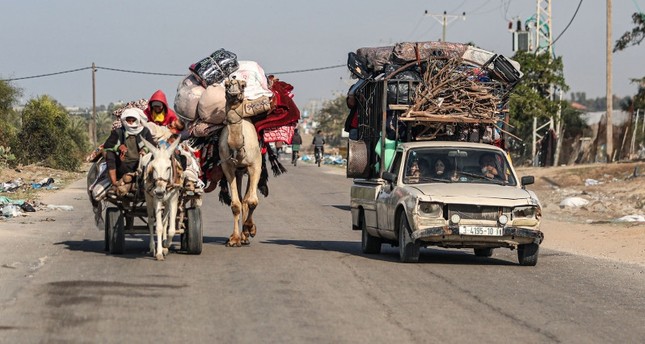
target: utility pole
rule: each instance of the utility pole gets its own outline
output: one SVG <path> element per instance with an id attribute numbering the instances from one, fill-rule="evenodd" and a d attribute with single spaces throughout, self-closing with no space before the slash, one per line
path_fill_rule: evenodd
<path id="1" fill-rule="evenodd" d="M 460 17 L 465 21 L 466 17 L 466 13 L 462 11 L 462 15 L 448 15 L 445 10 L 442 14 L 435 14 L 429 13 L 426 9 L 425 14 L 427 16 L 431 16 L 441 24 L 442 24 L 442 41 L 445 42 L 446 40 L 446 29 L 447 25 L 460 18 Z"/>
<path id="2" fill-rule="evenodd" d="M 612 82 L 612 0 L 606 0 L 606 152 L 607 162 L 613 162 L 613 134 L 612 111 L 613 107 Z"/>
<path id="3" fill-rule="evenodd" d="M 534 44 L 532 44 L 533 52 L 537 55 L 541 53 L 546 53 L 551 59 L 553 55 L 552 42 L 552 21 L 551 0 L 536 0 L 536 12 L 533 20 L 535 21 Z M 560 119 L 558 117 L 558 123 L 554 124 L 554 120 L 552 116 L 548 122 L 538 127 L 537 124 L 537 118 L 534 117 L 532 151 L 533 166 L 539 166 L 536 158 L 537 148 L 537 139 L 543 137 L 536 132 L 548 126 L 551 129 L 556 129 L 556 136 L 560 141 L 560 130 L 561 126 L 559 123 Z M 556 145 L 556 151 L 554 157 L 559 158 L 559 145 Z M 554 88 L 552 84 L 550 87 L 550 96 L 554 97 Z M 554 160 L 554 165 L 558 164 L 558 160 Z"/>
<path id="4" fill-rule="evenodd" d="M 92 115 L 90 127 L 90 139 L 93 147 L 97 147 L 97 139 L 96 116 L 96 92 L 95 81 L 96 67 L 94 61 L 92 64 L 92 96 L 93 102 L 92 111 Z"/>

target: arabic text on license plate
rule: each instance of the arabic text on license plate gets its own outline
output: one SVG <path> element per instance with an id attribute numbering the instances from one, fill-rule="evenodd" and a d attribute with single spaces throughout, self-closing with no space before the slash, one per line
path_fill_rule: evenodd
<path id="1" fill-rule="evenodd" d="M 495 227 L 473 226 L 459 226 L 459 234 L 464 235 L 469 235 L 492 236 L 503 236 L 503 229 L 500 227 Z"/>

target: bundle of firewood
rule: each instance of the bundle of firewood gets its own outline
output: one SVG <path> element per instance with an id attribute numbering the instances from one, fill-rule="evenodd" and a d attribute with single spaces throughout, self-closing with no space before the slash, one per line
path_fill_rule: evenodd
<path id="1" fill-rule="evenodd" d="M 423 76 L 424 82 L 419 84 L 415 94 L 414 103 L 404 117 L 421 117 L 444 116 L 466 117 L 474 119 L 491 120 L 499 114 L 501 100 L 498 90 L 493 82 L 487 77 L 487 73 L 482 69 L 464 65 L 460 58 L 453 58 L 445 60 L 432 60 L 428 62 L 428 67 Z"/>

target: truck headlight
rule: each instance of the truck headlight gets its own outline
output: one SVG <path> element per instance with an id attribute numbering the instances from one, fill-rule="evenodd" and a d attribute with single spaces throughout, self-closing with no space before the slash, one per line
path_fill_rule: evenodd
<path id="1" fill-rule="evenodd" d="M 420 214 L 421 215 L 431 217 L 441 217 L 443 212 L 442 206 L 440 203 L 428 202 L 419 202 L 419 207 L 418 207 Z"/>
<path id="2" fill-rule="evenodd" d="M 515 207 L 512 212 L 512 217 L 515 221 L 515 219 L 524 218 L 528 218 L 535 219 L 538 213 L 537 207 L 531 206 L 523 206 L 521 207 Z"/>

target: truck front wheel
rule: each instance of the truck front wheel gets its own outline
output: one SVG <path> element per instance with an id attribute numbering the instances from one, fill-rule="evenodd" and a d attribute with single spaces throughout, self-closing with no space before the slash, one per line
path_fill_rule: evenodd
<path id="1" fill-rule="evenodd" d="M 409 224 L 407 218 L 405 214 L 401 214 L 400 218 L 400 222 L 398 235 L 399 247 L 400 261 L 406 263 L 414 263 L 418 262 L 419 258 L 420 250 L 420 246 L 413 241 L 410 235 L 410 229 Z"/>

